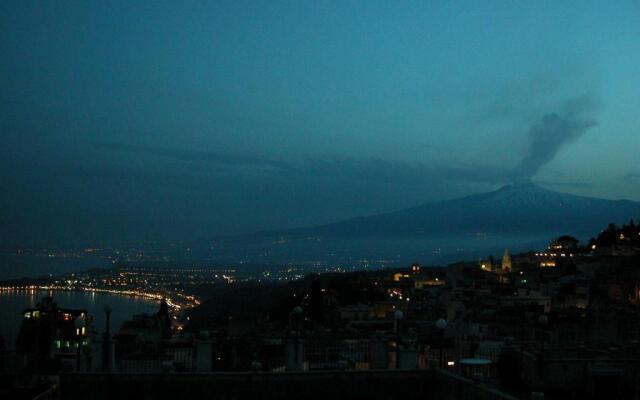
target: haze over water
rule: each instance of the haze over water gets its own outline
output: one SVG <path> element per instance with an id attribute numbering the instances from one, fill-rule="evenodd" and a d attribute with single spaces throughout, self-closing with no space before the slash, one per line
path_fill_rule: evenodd
<path id="1" fill-rule="evenodd" d="M 107 268 L 112 266 L 108 260 L 97 257 L 87 256 L 80 258 L 50 258 L 42 256 L 14 255 L 0 255 L 0 280 L 5 279 L 17 279 L 25 277 L 30 278 L 53 275 L 58 275 L 71 272 L 85 271 L 94 268 Z"/>

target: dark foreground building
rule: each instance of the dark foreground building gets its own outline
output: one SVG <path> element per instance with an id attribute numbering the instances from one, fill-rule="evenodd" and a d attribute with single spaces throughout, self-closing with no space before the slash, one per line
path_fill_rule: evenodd
<path id="1" fill-rule="evenodd" d="M 52 297 L 44 297 L 34 308 L 24 309 L 23 314 L 23 319 L 20 332 L 17 341 L 17 352 L 25 356 L 28 366 L 37 372 L 47 374 L 55 373 L 61 370 L 69 370 L 78 369 L 81 360 L 86 360 L 86 354 L 92 341 L 94 334 L 91 329 L 91 318 L 86 310 L 63 308 L 59 307 Z"/>

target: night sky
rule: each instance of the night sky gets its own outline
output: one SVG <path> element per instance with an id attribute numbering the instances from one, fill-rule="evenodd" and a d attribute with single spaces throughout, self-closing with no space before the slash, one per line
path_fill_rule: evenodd
<path id="1" fill-rule="evenodd" d="M 431 2 L 375 1 L 208 2 L 22 1 L 0 2 L 0 244 L 65 244 L 87 242 L 193 239 L 265 229 L 313 225 L 494 189 L 508 183 L 531 180 L 550 189 L 591 196 L 640 200 L 640 3 L 632 1 Z"/>

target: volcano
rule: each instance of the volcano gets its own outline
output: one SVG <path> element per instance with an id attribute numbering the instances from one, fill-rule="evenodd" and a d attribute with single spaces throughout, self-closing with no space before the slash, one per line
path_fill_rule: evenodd
<path id="1" fill-rule="evenodd" d="M 532 184 L 506 185 L 493 192 L 472 195 L 462 198 L 426 204 L 394 212 L 358 218 L 312 228 L 297 230 L 297 232 L 325 237 L 408 236 L 432 236 L 481 232 L 492 234 L 529 233 L 571 234 L 580 236 L 594 234 L 611 222 L 626 222 L 631 218 L 640 216 L 640 203 L 626 200 L 608 200 L 574 195 L 553 191 Z"/>
<path id="2" fill-rule="evenodd" d="M 271 261 L 323 260 L 330 256 L 340 260 L 350 260 L 364 258 L 379 258 L 403 260 L 447 261 L 465 256 L 473 256 L 506 247 L 516 250 L 527 250 L 542 246 L 556 236 L 568 234 L 583 240 L 595 235 L 610 223 L 625 223 L 631 219 L 640 217 L 640 203 L 627 200 L 611 200 L 588 197 L 552 191 L 530 183 L 505 186 L 492 192 L 476 194 L 461 198 L 430 203 L 393 212 L 356 218 L 314 227 L 261 232 L 234 238 L 235 245 L 242 243 L 246 251 L 253 248 L 248 254 L 260 254 Z"/>

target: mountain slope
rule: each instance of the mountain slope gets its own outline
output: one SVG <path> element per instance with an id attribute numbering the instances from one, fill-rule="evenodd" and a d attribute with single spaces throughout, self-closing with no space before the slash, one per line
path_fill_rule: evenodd
<path id="1" fill-rule="evenodd" d="M 452 200 L 431 203 L 390 213 L 352 219 L 345 221 L 312 228 L 289 231 L 291 233 L 311 234 L 323 237 L 338 236 L 342 237 L 383 236 L 395 235 L 408 236 L 426 236 L 480 232 L 498 234 L 548 232 L 562 232 L 580 234 L 594 234 L 610 222 L 626 222 L 631 218 L 640 216 L 640 203 L 624 200 L 609 200 L 585 197 L 552 191 L 530 184 L 517 186 L 509 185 L 495 191 Z"/>
<path id="2" fill-rule="evenodd" d="M 400 262 L 415 260 L 426 262 L 443 262 L 470 257 L 509 247 L 515 250 L 526 250 L 542 246 L 556 235 L 571 234 L 583 239 L 593 236 L 610 222 L 621 223 L 640 216 L 640 203 L 626 200 L 607 200 L 574 195 L 552 191 L 532 184 L 506 185 L 495 191 L 456 199 L 431 203 L 394 212 L 352 219 L 315 227 L 254 233 L 216 242 L 219 250 L 227 254 L 240 253 L 250 259 L 268 261 L 330 260 L 339 261 L 359 259 L 391 259 Z"/>

